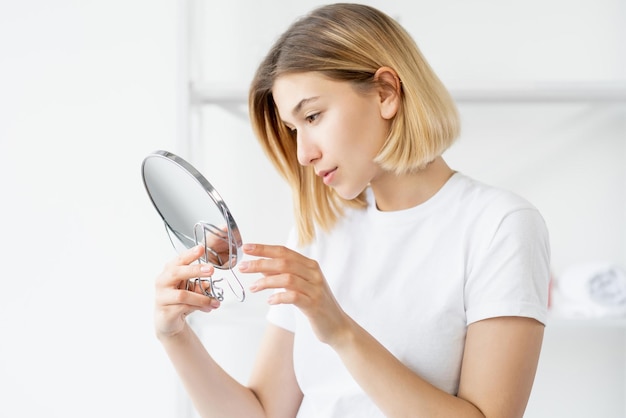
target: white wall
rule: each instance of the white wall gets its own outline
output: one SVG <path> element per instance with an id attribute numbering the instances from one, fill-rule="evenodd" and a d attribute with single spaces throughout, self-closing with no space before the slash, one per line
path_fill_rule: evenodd
<path id="1" fill-rule="evenodd" d="M 171 148 L 177 134 L 178 66 L 178 6 L 175 0 L 138 1 L 0 0 L 0 177 L 2 228 L 0 235 L 0 417 L 175 417 L 178 395 L 173 372 L 152 332 L 153 279 L 167 258 L 173 255 L 144 191 L 140 175 L 141 158 L 155 148 Z"/>

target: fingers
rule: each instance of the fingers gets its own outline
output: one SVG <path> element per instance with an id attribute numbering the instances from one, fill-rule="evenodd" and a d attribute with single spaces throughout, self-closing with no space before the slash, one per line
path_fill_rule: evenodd
<path id="1" fill-rule="evenodd" d="M 300 273 L 306 277 L 308 272 L 320 270 L 317 262 L 283 246 L 279 246 L 258 244 L 243 244 L 244 253 L 258 257 L 264 257 L 254 260 L 241 262 L 239 266 L 240 271 L 248 273 L 278 274 L 287 272 L 294 273 Z"/>
<path id="2" fill-rule="evenodd" d="M 268 300 L 268 304 L 272 305 L 285 304 L 293 304 L 297 306 L 302 306 L 308 304 L 310 305 L 311 299 L 306 293 L 297 292 L 293 291 L 284 291 L 280 292 L 276 292 L 269 296 Z"/>
<path id="3" fill-rule="evenodd" d="M 157 287 L 172 287 L 179 288 L 181 283 L 191 278 L 201 277 L 210 277 L 214 272 L 214 267 L 210 264 L 198 263 L 194 263 L 203 253 L 203 246 L 196 246 L 188 250 L 182 252 L 176 257 L 170 261 L 165 265 L 164 269 L 157 279 L 156 284 Z"/>
<path id="4" fill-rule="evenodd" d="M 283 257 L 290 253 L 296 253 L 283 246 L 266 245 L 262 244 L 248 243 L 243 245 L 243 249 L 246 254 L 253 255 L 259 257 L 265 257 L 270 258 Z"/>
<path id="5" fill-rule="evenodd" d="M 201 279 L 212 276 L 214 269 L 211 264 L 196 263 L 200 256 L 204 254 L 204 246 L 196 246 L 182 252 L 175 258 L 169 261 L 155 281 L 155 325 L 159 335 L 174 335 L 183 329 L 185 322 L 185 317 L 195 311 L 209 312 L 219 307 L 220 303 L 217 299 L 209 297 L 205 294 L 206 287 L 210 286 Z"/>
<path id="6" fill-rule="evenodd" d="M 247 273 L 261 273 L 262 277 L 257 280 L 249 289 L 253 292 L 257 292 L 267 289 L 281 289 L 281 291 L 275 292 L 270 295 L 268 301 L 270 305 L 290 304 L 297 307 L 309 320 L 317 337 L 324 342 L 336 340 L 337 335 L 341 335 L 349 322 L 344 319 L 348 316 L 343 312 L 336 299 L 317 262 L 283 246 L 277 246 L 258 244 L 244 244 L 243 249 L 245 254 L 258 257 L 257 259 L 241 262 L 239 266 L 240 271 Z"/>
<path id="7" fill-rule="evenodd" d="M 170 261 L 167 265 L 186 265 L 190 264 L 195 261 L 203 255 L 204 249 L 204 245 L 197 245 L 189 249 L 180 252 L 178 256 Z"/>
<path id="8" fill-rule="evenodd" d="M 181 252 L 178 256 L 167 263 L 164 269 L 157 278 L 155 283 L 156 293 L 156 304 L 163 307 L 168 306 L 181 305 L 183 309 L 190 311 L 199 309 L 204 310 L 211 308 L 215 308 L 219 306 L 219 301 L 211 298 L 207 297 L 205 291 L 209 285 L 202 280 L 198 281 L 192 280 L 198 278 L 200 279 L 212 276 L 214 272 L 214 268 L 211 264 L 195 263 L 203 253 L 203 246 L 196 246 L 188 250 Z"/>
<path id="9" fill-rule="evenodd" d="M 266 276 L 259 279 L 250 287 L 250 290 L 254 292 L 258 292 L 269 289 L 283 289 L 292 290 L 300 293 L 309 294 L 315 293 L 316 285 L 313 283 L 299 276 L 291 274 L 278 274 L 276 275 Z"/>
<path id="10" fill-rule="evenodd" d="M 307 299 L 316 298 L 324 286 L 324 278 L 317 262 L 283 246 L 277 246 L 257 244 L 245 244 L 243 248 L 246 254 L 262 257 L 257 259 L 241 262 L 239 266 L 240 271 L 247 273 L 260 273 L 264 276 L 257 280 L 249 289 L 254 292 L 270 289 L 284 289 L 288 291 L 278 296 L 270 298 L 270 303 L 293 303 L 297 305 Z"/>
<path id="11" fill-rule="evenodd" d="M 196 310 L 201 310 L 206 312 L 219 307 L 221 303 L 216 299 L 208 297 L 204 294 L 193 291 L 187 291 L 183 289 L 164 289 L 156 295 L 156 304 L 162 308 L 170 308 L 174 307 L 182 313 L 188 314 Z"/>

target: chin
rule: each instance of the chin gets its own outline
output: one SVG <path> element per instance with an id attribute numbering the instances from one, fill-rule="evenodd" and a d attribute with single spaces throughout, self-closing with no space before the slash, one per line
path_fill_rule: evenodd
<path id="1" fill-rule="evenodd" d="M 333 188 L 336 194 L 338 194 L 342 199 L 347 200 L 352 200 L 356 198 L 364 191 L 367 186 L 363 186 L 365 187 L 357 188 L 349 188 L 351 189 L 339 187 L 337 188 Z"/>

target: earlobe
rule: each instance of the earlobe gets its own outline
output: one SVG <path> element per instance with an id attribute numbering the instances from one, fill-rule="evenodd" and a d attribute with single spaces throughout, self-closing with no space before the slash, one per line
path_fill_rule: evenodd
<path id="1" fill-rule="evenodd" d="M 401 82 L 396 72 L 390 67 L 380 67 L 375 74 L 375 79 L 379 84 L 379 92 L 381 116 L 385 119 L 392 119 L 397 113 L 400 105 L 401 97 Z"/>

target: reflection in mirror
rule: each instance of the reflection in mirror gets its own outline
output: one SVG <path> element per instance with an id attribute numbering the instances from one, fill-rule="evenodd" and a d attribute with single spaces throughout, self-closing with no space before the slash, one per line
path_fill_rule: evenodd
<path id="1" fill-rule="evenodd" d="M 219 194 L 200 172 L 182 158 L 167 151 L 158 150 L 147 156 L 142 163 L 142 175 L 145 188 L 155 208 L 164 222 L 166 230 L 174 248 L 179 252 L 200 244 L 204 246 L 204 254 L 198 261 L 202 263 L 210 263 L 217 269 L 229 271 L 231 277 L 213 278 L 196 278 L 186 284 L 188 290 L 199 286 L 205 295 L 221 300 L 225 299 L 220 282 L 224 279 L 239 301 L 245 300 L 245 290 L 233 270 L 242 254 L 242 242 L 239 230 L 228 208 Z"/>

